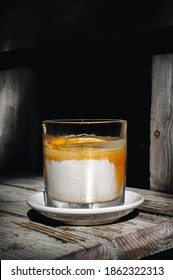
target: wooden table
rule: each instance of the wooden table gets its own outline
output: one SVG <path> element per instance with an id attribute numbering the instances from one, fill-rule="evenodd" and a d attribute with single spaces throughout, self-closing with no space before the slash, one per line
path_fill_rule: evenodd
<path id="1" fill-rule="evenodd" d="M 144 203 L 127 215 L 118 221 L 106 225 L 92 226 L 71 226 L 63 224 L 45 217 L 29 207 L 26 202 L 27 197 L 39 191 L 44 189 L 43 178 L 40 176 L 33 177 L 29 176 L 17 176 L 13 177 L 0 177 L 0 215 L 1 219 L 0 234 L 0 256 L 2 260 L 17 260 L 21 259 L 25 260 L 32 259 L 38 260 L 61 259 L 89 259 L 94 260 L 98 259 L 102 260 L 119 259 L 131 259 L 133 260 L 146 258 L 160 252 L 167 251 L 173 248 L 173 195 L 137 188 L 133 188 L 127 187 L 127 189 L 137 192 L 143 195 L 145 199 Z"/>

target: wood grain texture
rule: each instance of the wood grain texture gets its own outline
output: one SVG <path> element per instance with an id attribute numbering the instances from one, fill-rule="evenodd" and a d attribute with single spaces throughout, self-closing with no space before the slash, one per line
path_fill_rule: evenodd
<path id="1" fill-rule="evenodd" d="M 164 54 L 162 55 L 157 55 L 153 56 L 152 67 L 152 91 L 151 114 L 151 124 L 150 137 L 151 141 L 150 152 L 150 186 L 152 190 L 156 190 L 169 193 L 173 193 L 173 140 L 173 113 L 172 109 L 173 99 L 173 54 Z"/>
<path id="2" fill-rule="evenodd" d="M 0 255 L 1 259 L 71 259 L 103 259 L 107 260 L 116 259 L 140 259 L 173 248 L 173 195 L 155 191 L 133 188 L 127 188 L 129 190 L 141 193 L 145 199 L 144 203 L 129 214 L 117 221 L 106 225 L 92 226 L 70 226 L 57 221 L 52 220 L 43 216 L 28 206 L 25 199 L 36 192 L 43 190 L 43 176 L 34 177 L 30 176 L 22 177 L 17 175 L 9 177 L 0 177 L 0 210 L 1 222 L 0 233 L 1 237 L 0 244 Z"/>
<path id="3" fill-rule="evenodd" d="M 9 170 L 24 171 L 35 172 L 38 170 L 40 145 L 39 141 L 40 133 L 39 112 L 38 89 L 38 85 L 33 73 L 29 68 L 16 68 L 0 72 L 0 144 L 0 170 L 11 172 Z"/>

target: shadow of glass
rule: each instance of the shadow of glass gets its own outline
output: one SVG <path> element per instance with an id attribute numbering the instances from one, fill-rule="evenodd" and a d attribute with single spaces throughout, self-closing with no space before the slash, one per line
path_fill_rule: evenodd
<path id="1" fill-rule="evenodd" d="M 27 215 L 30 221 L 38 223 L 49 226 L 56 227 L 63 226 L 67 226 L 69 225 L 65 224 L 57 220 L 52 219 L 43 215 L 37 211 L 33 209 L 30 209 L 27 213 Z M 128 221 L 129 220 L 133 219 L 138 216 L 139 212 L 139 210 L 138 209 L 134 209 L 133 211 L 117 220 L 115 222 L 111 222 L 111 224 L 115 224 Z M 103 225 L 108 225 L 109 223 L 105 224 Z M 70 225 L 68 226 L 73 226 L 74 225 Z M 104 226 L 102 225 L 101 225 L 99 226 Z M 89 226 L 88 224 L 87 227 Z M 76 228 L 76 225 L 75 226 Z M 97 226 L 98 228 L 98 225 Z"/>
<path id="2" fill-rule="evenodd" d="M 30 209 L 27 213 L 27 215 L 30 221 L 35 222 L 49 226 L 56 227 L 64 225 L 64 224 L 57 220 L 54 220 L 47 217 L 43 215 L 37 211 L 33 209 Z"/>

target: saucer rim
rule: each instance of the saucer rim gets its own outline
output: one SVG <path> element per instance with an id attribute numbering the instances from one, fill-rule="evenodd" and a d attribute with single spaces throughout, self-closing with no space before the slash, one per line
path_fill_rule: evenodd
<path id="1" fill-rule="evenodd" d="M 67 208 L 49 207 L 44 205 L 40 205 L 42 204 L 36 201 L 41 200 L 44 204 L 44 191 L 42 191 L 35 193 L 31 195 L 26 199 L 27 203 L 31 208 L 40 212 L 56 214 L 79 215 L 89 215 L 104 214 L 109 213 L 122 212 L 128 210 L 132 210 L 136 208 L 144 202 L 144 196 L 136 192 L 128 190 L 125 190 L 125 201 L 123 205 L 106 207 L 100 208 Z M 126 201 L 127 196 L 131 196 L 128 203 Z M 42 196 L 42 197 L 39 196 L 43 195 Z"/>

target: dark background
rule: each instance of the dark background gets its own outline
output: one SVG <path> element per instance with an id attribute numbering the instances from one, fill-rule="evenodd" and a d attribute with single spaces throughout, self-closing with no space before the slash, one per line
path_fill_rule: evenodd
<path id="1" fill-rule="evenodd" d="M 0 170 L 1 174 L 15 173 L 29 173 L 42 174 L 42 145 L 41 124 L 42 120 L 54 118 L 123 118 L 128 120 L 128 151 L 127 174 L 127 186 L 149 188 L 150 119 L 150 111 L 152 87 L 152 55 L 173 52 L 173 22 L 172 18 L 173 10 L 172 1 L 54 1 L 29 1 L 18 1 L 1 1 L 0 42 L 0 64 L 1 86 L 9 70 L 28 68 L 34 77 L 37 85 L 37 114 L 32 112 L 33 108 L 29 106 L 30 93 L 33 87 L 26 93 L 28 97 L 27 101 L 21 101 L 23 110 L 12 124 L 5 132 L 1 131 L 1 155 Z M 20 130 L 21 138 L 12 130 L 16 123 Z M 18 114 L 17 105 L 13 107 L 13 111 Z M 36 129 L 30 126 L 35 123 Z M 22 78 L 18 77 L 22 86 Z M 27 123 L 22 124 L 21 118 Z M 33 116 L 26 118 L 26 114 Z"/>

